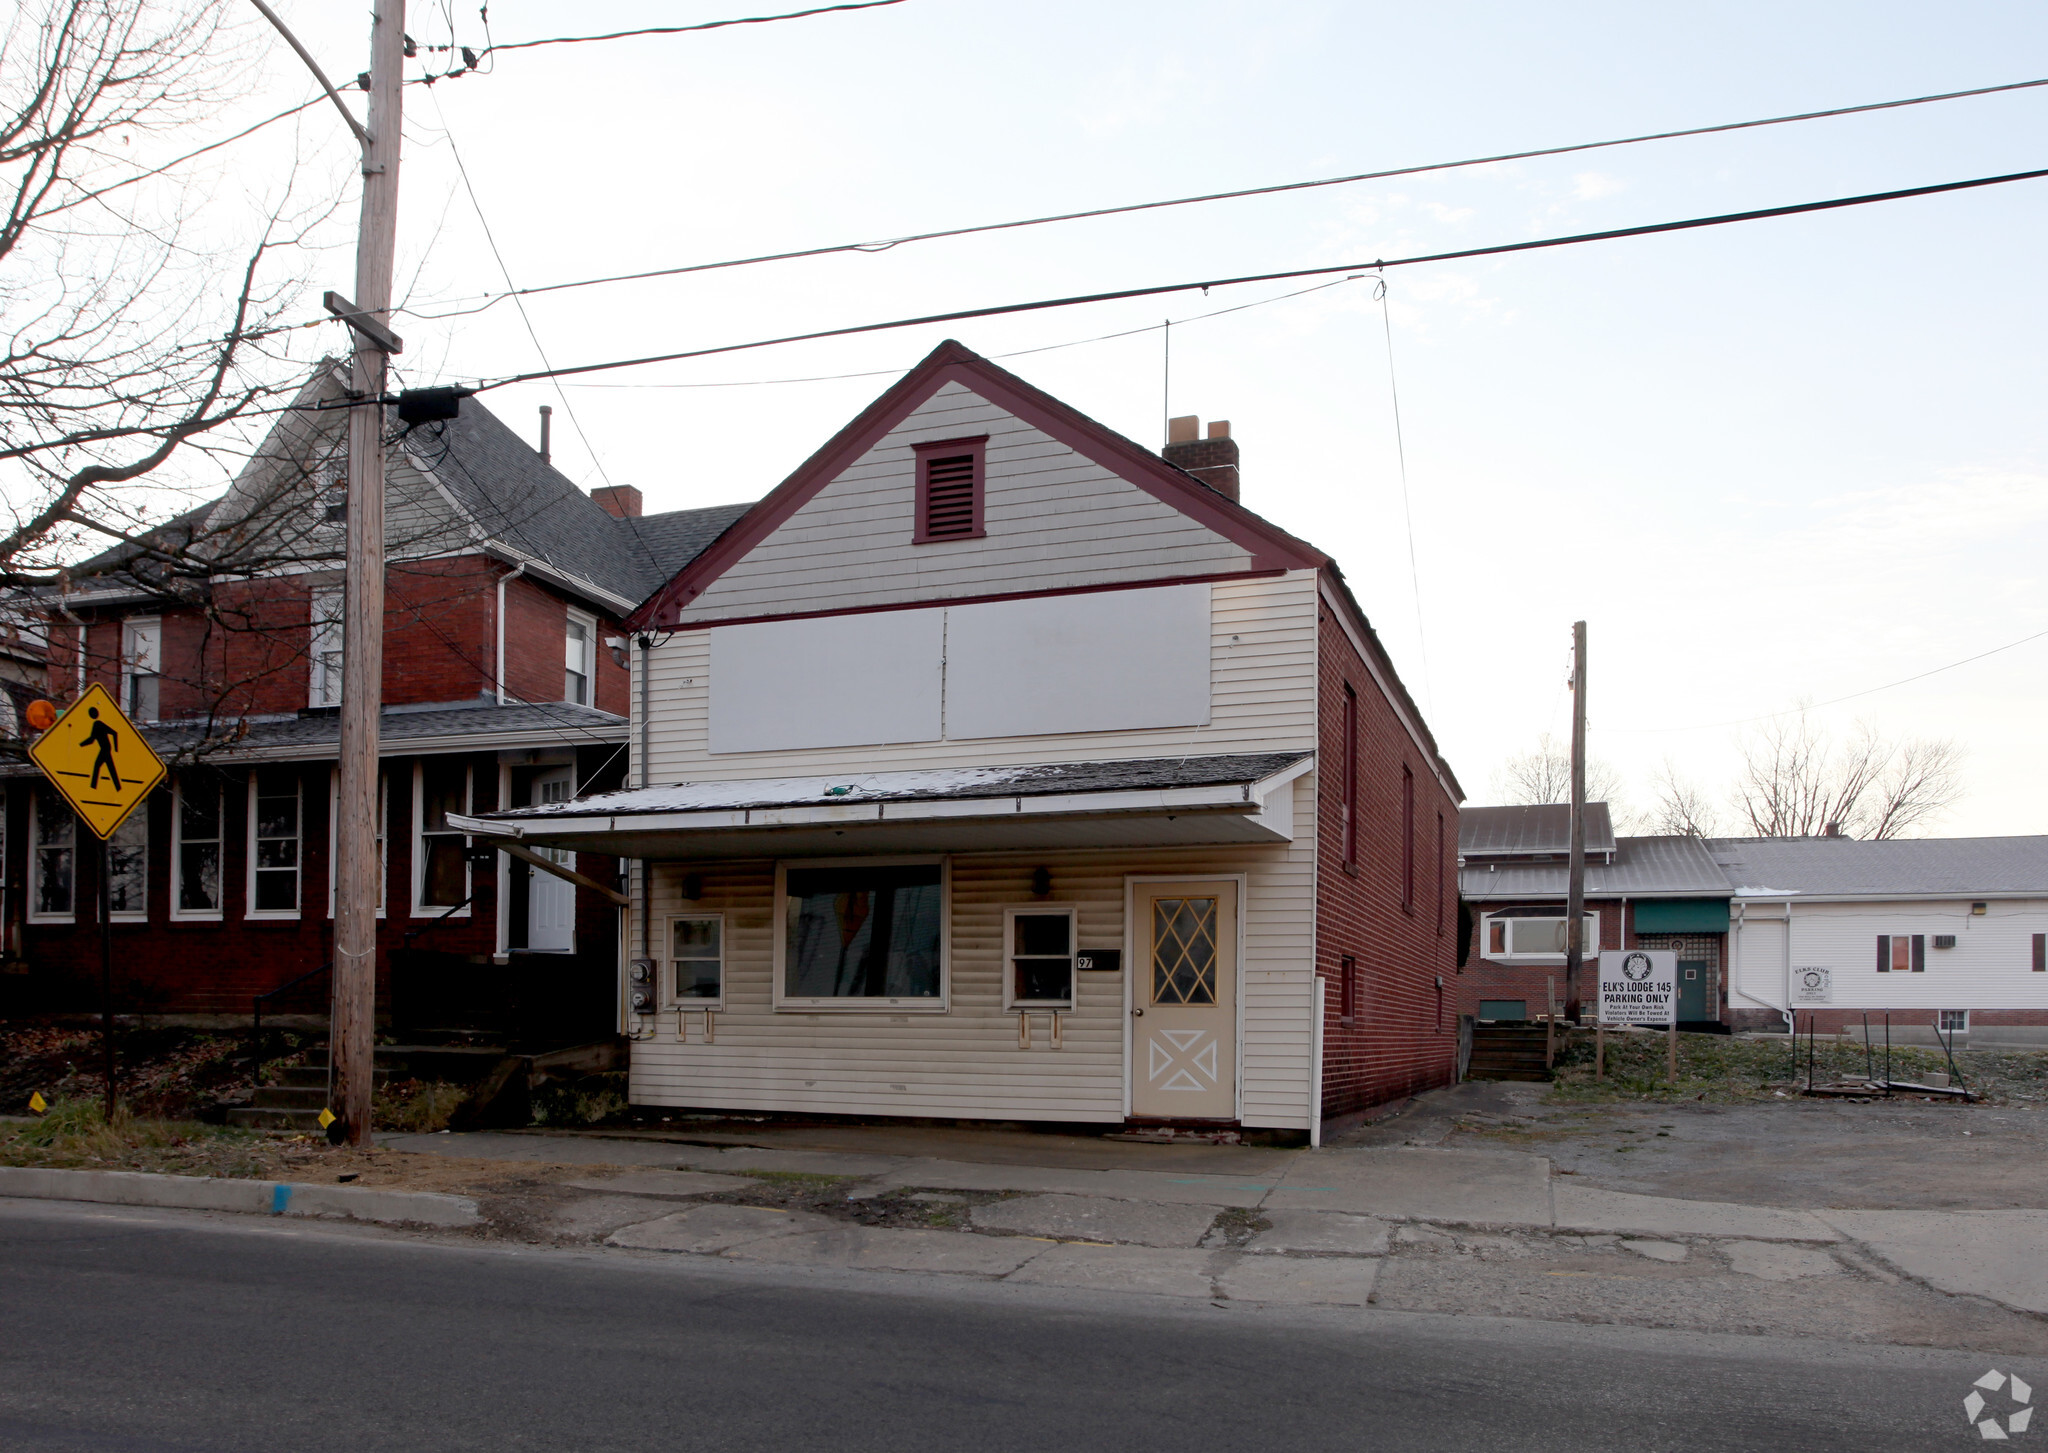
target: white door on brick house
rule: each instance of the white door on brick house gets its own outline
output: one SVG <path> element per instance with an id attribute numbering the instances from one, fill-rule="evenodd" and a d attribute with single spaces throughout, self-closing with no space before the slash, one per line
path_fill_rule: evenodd
<path id="1" fill-rule="evenodd" d="M 1238 884 L 1230 879 L 1138 882 L 1132 886 L 1134 973 L 1131 985 L 1132 1114 L 1147 1118 L 1228 1120 L 1235 1117 Z"/>
<path id="2" fill-rule="evenodd" d="M 575 908 L 575 885 L 537 868 L 531 870 L 528 901 L 527 949 L 540 952 L 568 952 L 574 950 Z M 573 795 L 573 771 L 567 767 L 538 774 L 534 780 L 532 801 L 535 806 L 568 801 Z M 574 852 L 539 847 L 536 853 L 569 868 L 575 867 Z"/>

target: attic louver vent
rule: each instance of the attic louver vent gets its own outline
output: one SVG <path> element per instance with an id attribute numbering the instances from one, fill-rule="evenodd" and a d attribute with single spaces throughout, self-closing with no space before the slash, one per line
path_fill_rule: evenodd
<path id="1" fill-rule="evenodd" d="M 934 539 L 954 538 L 976 534 L 975 459 L 971 454 L 931 458 L 926 461 L 925 495 L 926 505 L 926 537 Z"/>

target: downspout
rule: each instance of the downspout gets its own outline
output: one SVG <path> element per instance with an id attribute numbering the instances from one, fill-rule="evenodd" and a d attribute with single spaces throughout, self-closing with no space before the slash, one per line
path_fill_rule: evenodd
<path id="1" fill-rule="evenodd" d="M 495 674 L 496 704 L 502 706 L 508 701 L 505 685 L 506 655 L 506 637 L 505 618 L 508 583 L 525 573 L 527 563 L 522 561 L 512 570 L 500 576 L 496 587 L 496 670 Z"/>
<path id="2" fill-rule="evenodd" d="M 649 669 L 651 637 L 643 631 L 635 637 L 639 655 L 640 756 L 639 769 L 640 786 L 644 789 L 650 785 L 651 703 L 650 673 Z M 643 857 L 640 862 L 642 958 L 652 958 L 651 901 L 652 897 L 651 862 Z"/>
<path id="3" fill-rule="evenodd" d="M 1735 917 L 1730 936 L 1731 944 L 1729 983 L 1731 994 L 1738 995 L 1752 1003 L 1779 1013 L 1785 1020 L 1788 1034 L 1793 1033 L 1794 1017 L 1790 1007 L 1789 991 L 1791 915 L 1789 899 L 1786 908 L 1786 988 L 1785 1003 L 1781 1005 L 1760 999 L 1739 986 L 1737 970 L 1740 966 L 1735 960 L 1743 941 L 1742 931 L 1746 922 L 1746 901 L 1735 902 Z"/>

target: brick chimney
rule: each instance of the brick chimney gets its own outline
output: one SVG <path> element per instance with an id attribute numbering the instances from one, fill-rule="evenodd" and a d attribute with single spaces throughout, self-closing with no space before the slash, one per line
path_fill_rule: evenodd
<path id="1" fill-rule="evenodd" d="M 1198 416 L 1183 416 L 1169 419 L 1168 440 L 1162 456 L 1233 501 L 1238 501 L 1240 492 L 1239 447 L 1230 435 L 1229 421 L 1211 421 L 1205 438 L 1198 437 L 1200 422 Z"/>
<path id="2" fill-rule="evenodd" d="M 629 485 L 595 487 L 590 490 L 590 496 L 597 505 L 615 518 L 639 518 L 643 512 L 643 495 L 637 487 Z"/>

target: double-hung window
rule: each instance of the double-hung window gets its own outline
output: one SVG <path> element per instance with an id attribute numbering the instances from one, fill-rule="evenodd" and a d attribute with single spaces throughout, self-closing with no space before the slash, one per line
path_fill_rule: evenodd
<path id="1" fill-rule="evenodd" d="M 131 718 L 140 721 L 152 721 L 160 718 L 160 673 L 162 622 L 159 618 L 125 620 L 122 625 L 121 674 L 123 707 Z"/>
<path id="2" fill-rule="evenodd" d="M 30 921 L 70 922 L 74 912 L 76 817 L 68 801 L 53 788 L 39 787 L 34 794 L 32 829 Z"/>
<path id="3" fill-rule="evenodd" d="M 776 945 L 776 1005 L 783 1009 L 943 1010 L 945 1006 L 945 877 L 942 862 L 778 867 L 778 916 L 781 926 Z"/>
<path id="4" fill-rule="evenodd" d="M 109 915 L 113 920 L 146 921 L 148 914 L 148 807 L 146 803 L 133 810 L 108 841 L 109 887 Z"/>
<path id="5" fill-rule="evenodd" d="M 311 592 L 308 645 L 309 665 L 308 705 L 312 707 L 338 706 L 341 702 L 344 655 L 344 593 L 341 587 L 318 587 Z"/>
<path id="6" fill-rule="evenodd" d="M 203 769 L 181 773 L 175 785 L 172 858 L 173 872 L 171 916 L 175 919 L 219 919 L 222 914 L 222 781 L 215 773 Z"/>
<path id="7" fill-rule="evenodd" d="M 1005 1008 L 1072 1008 L 1074 1004 L 1075 917 L 1071 907 L 1017 907 L 1005 909 Z"/>
<path id="8" fill-rule="evenodd" d="M 684 1009 L 723 1009 L 724 919 L 720 914 L 698 914 L 674 917 L 670 923 L 670 996 L 673 1007 Z"/>
<path id="9" fill-rule="evenodd" d="M 1876 972 L 1925 972 L 1926 935 L 1901 935 L 1880 935 L 1876 937 L 1877 955 Z"/>
<path id="10" fill-rule="evenodd" d="M 253 807 L 250 817 L 248 916 L 252 918 L 296 918 L 299 912 L 302 851 L 300 780 L 297 767 L 260 767 L 251 774 L 250 789 Z"/>
<path id="11" fill-rule="evenodd" d="M 470 811 L 471 777 L 469 763 L 459 760 L 429 758 L 416 767 L 414 803 L 415 837 L 414 865 L 415 911 L 454 910 L 453 916 L 467 916 L 471 889 L 466 836 L 448 826 L 448 817 Z"/>
<path id="12" fill-rule="evenodd" d="M 595 618 L 571 610 L 567 616 L 565 643 L 565 680 L 563 700 L 571 704 L 592 705 L 593 664 L 596 635 Z"/>

